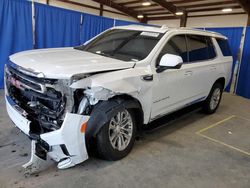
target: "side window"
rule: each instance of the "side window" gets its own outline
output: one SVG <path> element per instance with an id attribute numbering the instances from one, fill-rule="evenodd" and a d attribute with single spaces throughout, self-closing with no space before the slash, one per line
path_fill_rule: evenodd
<path id="1" fill-rule="evenodd" d="M 196 35 L 187 35 L 187 44 L 189 52 L 189 62 L 192 62 L 206 60 L 210 59 L 209 57 L 209 53 L 206 36 Z"/>
<path id="2" fill-rule="evenodd" d="M 232 54 L 227 40 L 226 39 L 218 38 L 216 40 L 222 52 L 223 56 L 232 56 Z"/>
<path id="3" fill-rule="evenodd" d="M 212 37 L 206 37 L 207 41 L 208 51 L 208 55 L 209 59 L 212 59 L 216 57 L 216 54 L 212 39 L 210 38 Z"/>
<path id="4" fill-rule="evenodd" d="M 187 51 L 186 40 L 185 35 L 175 35 L 169 40 L 163 48 L 157 60 L 158 64 L 162 56 L 168 53 L 169 54 L 177 55 L 182 57 L 183 61 L 183 62 L 187 62 Z"/>

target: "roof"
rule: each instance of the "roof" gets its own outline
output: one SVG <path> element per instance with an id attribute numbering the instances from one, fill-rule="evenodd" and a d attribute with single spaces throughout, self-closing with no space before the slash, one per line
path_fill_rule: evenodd
<path id="1" fill-rule="evenodd" d="M 160 33 L 164 33 L 170 29 L 167 27 L 157 27 L 151 26 L 135 25 L 129 25 L 125 26 L 117 26 L 112 28 L 119 29 L 134 30 L 142 31 L 155 32 Z"/>
<path id="2" fill-rule="evenodd" d="M 178 28 L 174 28 L 165 26 L 159 27 L 152 26 L 134 25 L 128 25 L 126 26 L 118 26 L 111 28 L 114 29 L 118 29 L 133 30 L 144 31 L 151 32 L 164 33 L 168 31 L 182 31 L 191 32 L 195 34 L 197 34 L 209 36 L 222 38 L 226 38 L 225 36 L 219 33 L 215 32 L 209 31 L 193 28 L 182 27 Z"/>

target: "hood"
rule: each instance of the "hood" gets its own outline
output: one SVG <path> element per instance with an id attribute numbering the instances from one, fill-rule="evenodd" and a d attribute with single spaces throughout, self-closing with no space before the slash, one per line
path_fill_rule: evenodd
<path id="1" fill-rule="evenodd" d="M 134 66 L 135 62 L 128 62 L 106 57 L 88 52 L 78 50 L 71 48 L 53 48 L 51 49 L 46 49 L 26 51 L 15 54 L 10 57 L 10 61 L 19 66 L 25 69 L 38 73 L 43 73 L 46 78 L 57 78 L 65 79 L 69 78 L 74 75 L 78 74 L 99 72 L 104 71 L 117 70 L 131 68 Z"/>

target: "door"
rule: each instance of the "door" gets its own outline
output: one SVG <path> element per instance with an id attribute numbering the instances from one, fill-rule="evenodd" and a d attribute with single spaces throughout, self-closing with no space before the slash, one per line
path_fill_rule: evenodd
<path id="1" fill-rule="evenodd" d="M 206 36 L 198 35 L 187 34 L 185 35 L 176 35 L 170 38 L 170 39 L 163 48 L 157 60 L 157 63 L 163 54 L 167 53 L 181 56 L 184 63 L 180 69 L 170 69 L 165 71 L 161 73 L 156 73 L 155 78 L 155 83 L 153 93 L 153 101 L 151 115 L 152 120 L 157 117 L 171 112 L 199 101 L 204 100 L 207 96 L 210 90 L 213 83 L 216 72 L 216 55 L 211 38 Z"/>
<path id="2" fill-rule="evenodd" d="M 188 55 L 187 51 L 186 38 L 185 34 L 181 35 L 176 35 L 170 38 L 165 45 L 161 51 L 158 58 L 157 57 L 157 62 L 159 62 L 161 58 L 164 54 L 171 54 L 178 55 L 182 57 L 184 63 L 180 69 L 169 69 L 164 71 L 160 73 L 156 73 L 154 76 L 154 80 L 155 82 L 152 95 L 153 102 L 151 112 L 151 119 L 157 118 L 157 117 L 173 111 L 185 105 L 187 101 L 193 94 L 193 68 L 186 66 L 188 61 Z"/>
<path id="3" fill-rule="evenodd" d="M 186 37 L 187 37 L 188 59 L 188 66 L 193 69 L 193 78 L 195 86 L 194 88 L 193 86 L 193 94 L 191 102 L 194 100 L 202 99 L 207 97 L 215 80 L 217 71 L 216 71 L 218 63 L 215 57 L 216 57 L 216 53 L 214 47 L 211 37 L 207 36 L 197 35 L 191 34 L 187 34 Z"/>

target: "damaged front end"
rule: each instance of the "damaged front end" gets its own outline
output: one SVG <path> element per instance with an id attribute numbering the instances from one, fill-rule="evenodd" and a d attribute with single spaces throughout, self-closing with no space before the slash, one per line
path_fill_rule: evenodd
<path id="1" fill-rule="evenodd" d="M 29 173 L 31 173 L 38 170 L 48 157 L 58 162 L 58 168 L 63 169 L 71 167 L 88 159 L 88 155 L 85 142 L 85 130 L 87 122 L 89 119 L 89 105 L 94 103 L 95 101 L 86 100 L 79 94 L 83 94 L 84 90 L 74 90 L 69 87 L 72 82 L 71 79 L 67 80 L 59 79 L 61 80 L 44 78 L 42 74 L 36 74 L 11 64 L 5 66 L 5 81 L 6 101 L 7 111 L 11 119 L 17 127 L 31 138 L 32 142 L 31 160 L 26 164 L 24 166 Z"/>

